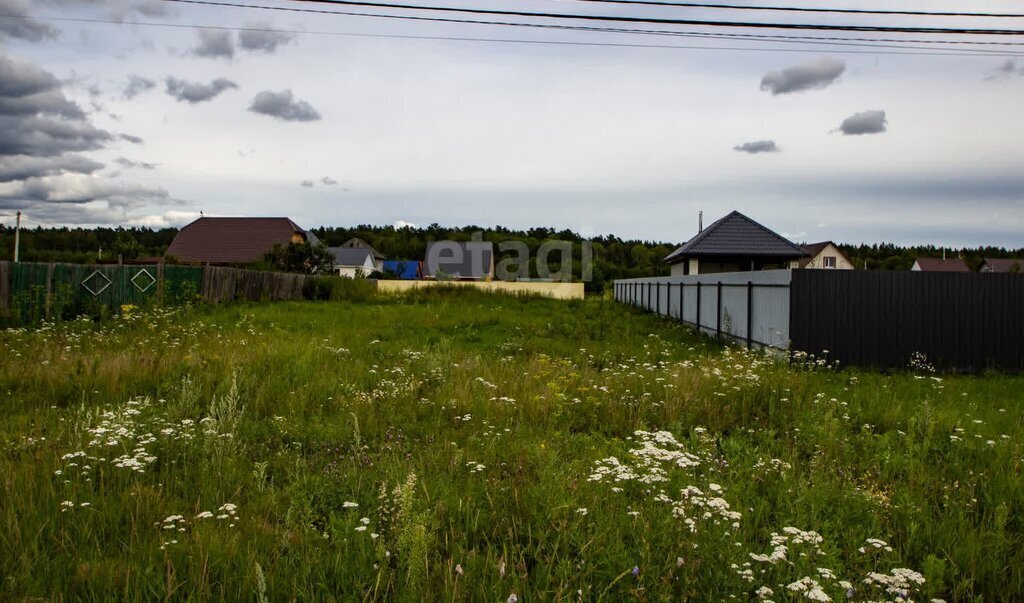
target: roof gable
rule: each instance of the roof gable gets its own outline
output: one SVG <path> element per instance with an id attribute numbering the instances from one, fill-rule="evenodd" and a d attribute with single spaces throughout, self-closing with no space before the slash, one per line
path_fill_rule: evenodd
<path id="1" fill-rule="evenodd" d="M 308 241 L 310 237 L 306 231 L 286 217 L 201 217 L 184 227 L 178 232 L 165 254 L 187 262 L 198 262 L 220 264 L 258 262 L 276 244 L 287 245 L 297 235 Z"/>
<path id="2" fill-rule="evenodd" d="M 713 223 L 666 257 L 665 262 L 676 263 L 688 257 L 725 256 L 748 256 L 790 258 L 794 259 L 805 256 L 805 252 L 796 245 L 783 237 L 735 210 Z"/>
<path id="3" fill-rule="evenodd" d="M 836 253 L 844 258 L 848 263 L 853 264 L 849 257 L 836 245 L 831 241 L 824 241 L 822 242 L 802 245 L 801 249 L 808 255 L 799 261 L 800 268 L 803 268 L 810 264 L 816 257 L 831 247 Z"/>
<path id="4" fill-rule="evenodd" d="M 354 248 L 369 249 L 375 259 L 383 260 L 385 256 L 379 252 L 363 239 L 357 237 L 353 237 L 341 245 L 342 248 Z"/>

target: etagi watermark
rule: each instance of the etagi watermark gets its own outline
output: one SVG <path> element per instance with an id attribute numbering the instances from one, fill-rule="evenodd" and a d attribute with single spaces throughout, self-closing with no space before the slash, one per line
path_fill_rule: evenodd
<path id="1" fill-rule="evenodd" d="M 590 282 L 593 277 L 593 248 L 590 240 L 576 244 L 570 241 L 550 240 L 541 244 L 533 257 L 527 244 L 517 240 L 501 241 L 496 244 L 484 240 L 481 232 L 475 232 L 469 242 L 443 241 L 428 244 L 425 267 L 436 278 L 459 278 L 489 276 L 493 274 L 494 280 L 509 281 L 541 280 L 548 282 Z M 574 275 L 574 257 L 575 245 L 580 247 L 579 261 L 580 275 Z M 532 276 L 531 265 L 535 267 L 536 277 Z"/>

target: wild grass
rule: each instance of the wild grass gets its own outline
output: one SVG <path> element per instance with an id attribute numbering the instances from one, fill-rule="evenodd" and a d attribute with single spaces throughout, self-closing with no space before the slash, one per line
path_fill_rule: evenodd
<path id="1" fill-rule="evenodd" d="M 604 300 L 569 302 L 429 290 L 404 298 L 367 298 L 357 302 L 305 302 L 136 312 L 105 322 L 82 321 L 0 333 L 0 600 L 579 600 L 1013 600 L 1024 590 L 1023 377 L 998 375 L 941 377 L 793 366 L 766 355 L 711 343 L 672 323 Z"/>

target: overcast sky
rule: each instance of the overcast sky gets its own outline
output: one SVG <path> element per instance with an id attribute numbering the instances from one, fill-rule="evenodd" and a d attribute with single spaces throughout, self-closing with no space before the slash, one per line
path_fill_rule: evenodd
<path id="1" fill-rule="evenodd" d="M 708 223 L 735 208 L 797 241 L 881 242 L 1024 246 L 1024 58 L 892 55 L 879 48 L 823 47 L 428 23 L 183 4 L 153 0 L 0 0 L 0 23 L 0 222 L 12 224 L 14 210 L 23 210 L 28 224 L 183 225 L 198 215 L 290 216 L 302 226 L 375 224 L 549 226 L 593 234 L 681 242 L 694 235 L 699 209 Z M 524 0 L 486 3 L 488 7 L 692 18 L 922 25 L 921 18 L 876 18 L 663 9 Z M 1024 11 L 1024 2 L 930 2 L 857 2 L 858 7 Z M 351 33 L 706 47 L 683 49 L 513 43 L 339 35 Z M 1024 28 L 1024 20 L 930 19 L 924 25 Z M 265 0 L 264 5 L 323 7 Z M 196 25 L 249 29 L 197 29 Z"/>

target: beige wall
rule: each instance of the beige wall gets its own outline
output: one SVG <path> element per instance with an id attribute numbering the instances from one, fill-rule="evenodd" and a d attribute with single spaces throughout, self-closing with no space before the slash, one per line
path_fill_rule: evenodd
<path id="1" fill-rule="evenodd" d="M 854 266 L 838 248 L 831 244 L 826 247 L 805 266 L 805 268 L 816 269 L 824 269 L 824 262 L 823 258 L 826 256 L 831 256 L 836 258 L 836 264 L 835 269 L 842 270 L 853 270 Z"/>
<path id="2" fill-rule="evenodd" d="M 489 291 L 497 291 L 509 293 L 535 294 L 558 299 L 584 299 L 584 283 L 515 282 L 495 281 L 486 282 L 476 281 L 444 281 L 422 280 L 377 280 L 378 291 L 385 293 L 404 293 L 420 287 L 445 286 L 467 286 Z"/>

